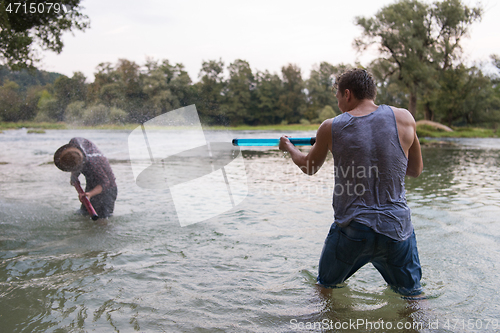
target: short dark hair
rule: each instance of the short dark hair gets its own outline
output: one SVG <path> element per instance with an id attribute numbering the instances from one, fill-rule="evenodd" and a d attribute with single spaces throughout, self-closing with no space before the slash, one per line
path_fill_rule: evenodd
<path id="1" fill-rule="evenodd" d="M 377 92 L 375 83 L 372 75 L 367 71 L 363 69 L 358 68 L 356 69 L 352 69 L 342 73 L 336 78 L 334 88 L 340 90 L 342 96 L 345 89 L 349 89 L 355 98 L 359 100 L 365 99 L 369 99 L 374 100 Z"/>

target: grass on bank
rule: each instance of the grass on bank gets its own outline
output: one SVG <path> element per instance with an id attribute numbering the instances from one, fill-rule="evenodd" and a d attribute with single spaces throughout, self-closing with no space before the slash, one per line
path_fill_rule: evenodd
<path id="1" fill-rule="evenodd" d="M 60 122 L 55 123 L 45 122 L 32 122 L 26 121 L 28 122 L 0 122 L 0 130 L 19 129 L 23 128 L 37 130 L 60 129 L 67 129 L 68 126 L 64 123 Z"/>
<path id="2" fill-rule="evenodd" d="M 481 128 L 473 127 L 452 127 L 453 131 L 449 132 L 439 129 L 433 127 L 428 125 L 417 125 L 417 134 L 419 138 L 429 137 L 432 138 L 442 138 L 446 137 L 459 138 L 485 138 L 498 137 L 498 132 L 494 129 Z"/>
<path id="3" fill-rule="evenodd" d="M 114 130 L 134 130 L 140 124 L 134 124 L 114 125 L 110 124 L 95 126 L 75 126 L 60 122 L 54 123 L 44 122 L 40 123 L 34 122 L 0 122 L 0 131 L 5 130 L 26 128 L 31 133 L 43 133 L 43 130 L 78 129 L 91 129 Z M 493 129 L 470 127 L 455 127 L 453 132 L 447 132 L 428 125 L 417 125 L 417 135 L 421 138 L 429 137 L 430 138 L 450 137 L 463 138 L 479 138 L 498 137 L 500 133 Z M 234 127 L 216 126 L 211 126 L 203 128 L 209 130 L 254 131 L 258 130 L 263 131 L 276 131 L 285 134 L 291 131 L 316 131 L 320 124 L 310 124 L 306 125 L 300 124 L 288 124 L 286 125 L 267 125 L 255 126 L 243 125 Z"/>
<path id="4" fill-rule="evenodd" d="M 141 125 L 138 124 L 122 124 L 118 125 L 114 124 L 106 124 L 95 126 L 83 126 L 67 124 L 63 122 L 52 123 L 46 122 L 0 122 L 0 130 L 20 129 L 25 128 L 29 130 L 43 130 L 66 129 L 91 129 L 114 130 L 132 130 Z M 232 127 L 220 126 L 203 126 L 204 129 L 211 130 L 231 130 L 240 131 L 251 130 L 274 131 L 280 131 L 284 132 L 291 131 L 316 131 L 320 124 L 311 124 L 307 125 L 297 124 L 290 124 L 288 125 L 268 125 L 254 126 L 244 125 Z"/>

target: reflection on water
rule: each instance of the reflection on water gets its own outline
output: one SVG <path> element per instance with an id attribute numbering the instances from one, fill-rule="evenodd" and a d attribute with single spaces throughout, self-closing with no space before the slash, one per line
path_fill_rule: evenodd
<path id="1" fill-rule="evenodd" d="M 248 198 L 233 210 L 210 220 L 181 228 L 168 189 L 142 189 L 135 184 L 128 159 L 126 131 L 49 131 L 45 134 L 34 135 L 19 131 L 6 131 L 0 138 L 0 325 L 5 332 L 112 331 L 185 332 L 201 331 L 240 332 L 349 331 L 397 331 L 396 324 L 409 332 L 429 331 L 458 332 L 472 331 L 469 320 L 481 331 L 497 331 L 500 299 L 498 291 L 500 252 L 500 211 L 499 140 L 465 140 L 450 148 L 423 148 L 425 169 L 421 177 L 407 180 L 407 197 L 412 210 L 423 271 L 425 299 L 405 300 L 391 291 L 373 266 L 364 266 L 340 288 L 325 290 L 315 285 L 319 256 L 332 219 L 331 201 L 333 163 L 330 158 L 316 176 L 308 177 L 293 166 L 290 159 L 274 149 L 257 148 L 243 152 L 249 188 Z M 97 224 L 73 213 L 79 207 L 76 193 L 69 183 L 69 175 L 58 170 L 51 161 L 53 152 L 73 136 L 83 136 L 95 142 L 110 160 L 120 189 L 114 217 Z M 238 137 L 271 137 L 279 134 L 245 132 Z M 315 133 L 301 133 L 295 136 L 307 136 Z"/>

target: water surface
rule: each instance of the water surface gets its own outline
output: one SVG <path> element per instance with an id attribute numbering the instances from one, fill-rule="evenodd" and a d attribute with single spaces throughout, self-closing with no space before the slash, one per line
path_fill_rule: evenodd
<path id="1" fill-rule="evenodd" d="M 330 157 L 317 175 L 311 177 L 302 174 L 283 153 L 274 148 L 256 148 L 243 151 L 250 194 L 241 204 L 217 218 L 180 228 L 169 190 L 144 190 L 135 184 L 128 157 L 127 131 L 70 130 L 48 131 L 44 134 L 28 134 L 25 129 L 0 133 L 0 326 L 4 332 L 74 332 L 87 331 L 110 332 L 243 332 L 352 331 L 352 320 L 367 325 L 356 327 L 361 331 L 390 331 L 387 326 L 406 325 L 409 331 L 469 332 L 475 329 L 492 332 L 499 329 L 500 195 L 500 139 L 459 139 L 450 147 L 423 148 L 425 170 L 418 179 L 407 179 L 407 198 L 412 211 L 423 272 L 424 300 L 408 301 L 392 292 L 375 269 L 369 265 L 357 272 L 343 287 L 324 293 L 315 285 L 319 256 L 333 217 L 331 194 L 333 187 L 333 163 Z M 69 184 L 69 174 L 59 171 L 52 162 L 53 152 L 75 136 L 83 136 L 95 142 L 112 163 L 119 190 L 114 217 L 98 223 L 73 214 L 79 206 L 76 191 Z M 279 137 L 280 132 L 238 132 L 238 137 Z M 313 136 L 314 132 L 296 132 L 294 136 Z"/>

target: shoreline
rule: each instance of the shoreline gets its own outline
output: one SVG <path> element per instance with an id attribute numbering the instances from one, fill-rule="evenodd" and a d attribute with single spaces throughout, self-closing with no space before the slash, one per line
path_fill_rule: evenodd
<path id="1" fill-rule="evenodd" d="M 122 124 L 118 125 L 108 124 L 96 126 L 70 125 L 63 122 L 53 123 L 20 122 L 16 123 L 12 122 L 0 122 L 0 131 L 5 130 L 13 130 L 25 128 L 32 131 L 53 130 L 79 129 L 86 130 L 134 130 L 141 124 Z M 291 124 L 289 125 L 256 125 L 258 126 L 242 125 L 233 127 L 227 126 L 202 126 L 203 129 L 208 130 L 220 130 L 243 131 L 285 131 L 316 131 L 320 124 L 311 124 L 307 125 L 297 124 Z"/>
<path id="2" fill-rule="evenodd" d="M 141 124 L 128 124 L 114 125 L 110 124 L 95 126 L 79 126 L 69 125 L 63 122 L 53 123 L 20 122 L 16 123 L 10 122 L 0 122 L 0 134 L 4 130 L 13 130 L 25 128 L 28 130 L 28 133 L 43 134 L 45 130 L 66 130 L 70 129 L 89 130 L 133 130 Z M 500 134 L 497 130 L 477 127 L 455 127 L 451 132 L 433 128 L 427 125 L 417 125 L 417 134 L 422 142 L 430 141 L 441 138 L 497 138 Z M 203 126 L 203 129 L 208 130 L 252 131 L 278 131 L 284 133 L 291 131 L 316 131 L 320 124 L 310 124 L 306 125 L 300 124 L 290 124 L 288 125 L 256 125 L 258 126 L 242 125 L 233 127 L 219 126 Z"/>

